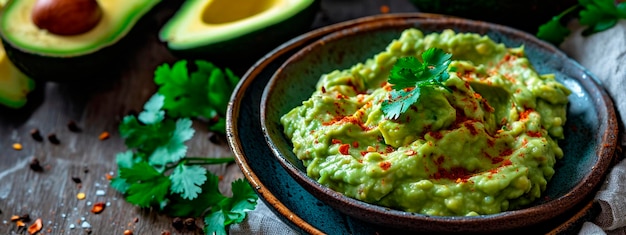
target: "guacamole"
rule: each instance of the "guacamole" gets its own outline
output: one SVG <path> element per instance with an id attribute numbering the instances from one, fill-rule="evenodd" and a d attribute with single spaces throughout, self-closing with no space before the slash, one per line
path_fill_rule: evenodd
<path id="1" fill-rule="evenodd" d="M 307 168 L 307 174 L 322 184 L 353 198 L 371 203 L 405 211 L 438 216 L 463 216 L 492 214 L 522 207 L 540 198 L 554 172 L 555 161 L 563 157 L 563 152 L 556 141 L 564 138 L 563 127 L 566 120 L 566 108 L 570 91 L 549 74 L 539 75 L 524 54 L 524 47 L 510 48 L 477 34 L 459 33 L 449 30 L 425 35 L 417 29 L 408 29 L 388 45 L 386 50 L 363 62 L 344 70 L 331 71 L 321 76 L 312 97 L 280 118 L 285 134 L 292 142 L 294 152 Z M 381 109 L 381 103 L 390 97 L 391 86 L 387 81 L 391 68 L 398 58 L 409 56 L 420 58 L 421 53 L 434 46 L 454 55 L 448 70 L 450 78 L 443 83 L 447 88 L 423 89 L 418 101 L 396 119 L 387 119 Z"/>

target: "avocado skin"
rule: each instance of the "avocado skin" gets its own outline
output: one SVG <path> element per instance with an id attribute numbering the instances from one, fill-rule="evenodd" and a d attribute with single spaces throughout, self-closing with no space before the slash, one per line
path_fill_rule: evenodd
<path id="1" fill-rule="evenodd" d="M 151 7 L 132 27 L 126 34 L 119 38 L 117 42 L 93 52 L 69 57 L 51 56 L 33 51 L 27 51 L 13 45 L 5 39 L 4 32 L 0 29 L 0 37 L 7 56 L 16 67 L 25 74 L 36 81 L 47 81 L 63 83 L 82 81 L 80 82 L 96 80 L 100 81 L 110 79 L 113 77 L 119 77 L 120 68 L 128 57 L 128 52 L 136 50 L 138 39 L 142 39 L 141 34 L 145 34 L 145 28 L 150 26 L 151 23 L 147 16 L 152 14 L 167 1 L 160 1 Z"/>
<path id="2" fill-rule="evenodd" d="M 437 13 L 490 22 L 511 26 L 532 33 L 536 33 L 540 25 L 546 22 L 566 9 L 576 4 L 578 0 L 410 0 L 418 9 L 421 12 Z"/>
<path id="3" fill-rule="evenodd" d="M 181 58 L 210 60 L 219 66 L 232 67 L 230 68 L 246 67 L 260 58 L 274 48 L 298 35 L 302 34 L 310 30 L 310 28 L 320 8 L 320 0 L 316 0 L 309 6 L 293 16 L 281 22 L 266 27 L 237 38 L 199 47 L 179 50 L 168 48 L 173 55 Z"/>

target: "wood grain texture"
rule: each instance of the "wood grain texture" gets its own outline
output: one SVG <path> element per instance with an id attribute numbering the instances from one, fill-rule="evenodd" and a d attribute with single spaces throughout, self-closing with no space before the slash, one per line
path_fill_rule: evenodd
<path id="1" fill-rule="evenodd" d="M 115 154 L 127 150 L 116 128 L 127 113 L 141 111 L 144 103 L 156 90 L 153 80 L 153 71 L 160 64 L 174 62 L 179 59 L 172 55 L 157 38 L 159 27 L 176 11 L 177 3 L 169 1 L 158 6 L 143 19 L 132 33 L 127 52 L 119 55 L 108 74 L 85 74 L 85 81 L 72 84 L 38 83 L 36 91 L 31 94 L 28 105 L 20 110 L 0 108 L 0 234 L 20 234 L 15 224 L 9 220 L 12 215 L 29 214 L 33 221 L 40 217 L 43 221 L 42 234 L 88 234 L 80 225 L 84 222 L 90 223 L 92 234 L 123 234 L 124 230 L 131 229 L 136 234 L 160 234 L 164 231 L 169 231 L 173 234 L 194 234 L 194 232 L 177 231 L 172 227 L 170 218 L 151 210 L 138 208 L 126 202 L 121 195 L 109 186 L 105 174 L 116 173 Z M 385 5 L 390 6 L 390 12 L 416 11 L 407 1 L 393 0 L 370 0 L 366 1 L 348 0 L 322 0 L 322 7 L 311 29 L 351 19 L 380 13 L 380 6 Z M 190 156 L 226 157 L 231 155 L 224 136 L 218 136 L 217 144 L 208 140 L 214 134 L 208 131 L 205 124 L 196 121 L 194 138 L 188 142 Z M 219 187 L 226 195 L 230 190 L 230 182 L 243 176 L 235 164 L 208 167 L 212 172 L 223 177 Z M 108 205 L 101 214 L 90 213 L 92 204 L 103 201 Z M 35 172 L 28 167 L 33 157 L 40 161 L 43 171 Z M 39 129 L 44 141 L 35 141 L 30 134 L 31 129 Z M 241 77 L 249 65 L 241 65 L 231 67 Z M 66 125 L 73 120 L 82 131 L 71 132 Z M 60 139 L 60 144 L 53 144 L 45 138 L 50 134 L 54 134 Z M 105 140 L 99 140 L 98 136 L 105 131 L 109 132 L 111 137 Z M 22 143 L 23 149 L 18 151 L 11 148 L 14 143 Z M 78 200 L 76 195 L 81 192 L 86 194 L 85 200 Z M 72 177 L 81 178 L 80 185 L 73 181 Z M 95 195 L 97 190 L 104 190 L 105 195 Z M 203 226 L 198 219 L 197 224 Z"/>

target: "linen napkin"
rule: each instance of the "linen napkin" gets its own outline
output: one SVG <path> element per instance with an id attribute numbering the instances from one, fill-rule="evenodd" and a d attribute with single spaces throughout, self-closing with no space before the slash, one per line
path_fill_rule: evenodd
<path id="1" fill-rule="evenodd" d="M 571 22 L 569 26 L 572 34 L 559 46 L 562 50 L 586 68 L 600 80 L 601 84 L 607 91 L 612 98 L 615 105 L 620 123 L 620 148 L 626 146 L 623 127 L 626 122 L 626 21 L 621 20 L 617 25 L 606 31 L 588 36 L 582 36 L 583 27 L 575 21 Z M 613 168 L 595 198 L 601 207 L 601 211 L 599 215 L 594 221 L 586 222 L 583 226 L 579 234 L 626 234 L 626 161 L 623 161 L 624 153 L 617 151 L 619 161 Z"/>

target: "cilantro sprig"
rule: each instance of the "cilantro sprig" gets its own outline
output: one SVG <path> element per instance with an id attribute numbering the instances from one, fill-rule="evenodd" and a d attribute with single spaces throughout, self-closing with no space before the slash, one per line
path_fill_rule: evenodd
<path id="1" fill-rule="evenodd" d="M 170 67 L 170 64 L 164 64 L 158 67 L 155 71 L 154 82 L 160 86 L 157 92 L 165 96 L 163 109 L 168 111 L 168 115 L 175 117 L 199 117 L 215 121 L 210 130 L 225 134 L 225 118 L 227 106 L 231 94 L 240 79 L 231 70 L 227 69 L 222 70 L 213 64 L 207 61 L 199 60 L 194 61 L 196 70 L 190 73 L 188 67 L 186 60 L 180 60 Z"/>
<path id="2" fill-rule="evenodd" d="M 171 216 L 194 217 L 204 216 L 205 234 L 226 234 L 226 229 L 230 224 L 242 222 L 247 212 L 255 208 L 258 197 L 248 183 L 242 179 L 232 182 L 232 197 L 224 196 L 218 189 L 219 178 L 204 167 L 205 165 L 229 163 L 234 161 L 233 157 L 221 158 L 191 157 L 186 155 L 188 148 L 184 143 L 193 138 L 195 132 L 190 118 L 207 115 L 223 115 L 232 87 L 239 78 L 234 77 L 226 80 L 230 71 L 224 76 L 221 71 L 208 62 L 196 61 L 199 71 L 187 76 L 186 63 L 182 61 L 175 64 L 171 69 L 165 65 L 158 68 L 155 74 L 155 82 L 163 86 L 144 105 L 143 111 L 136 116 L 132 115 L 124 117 L 119 126 L 119 132 L 129 150 L 116 154 L 116 162 L 118 166 L 118 175 L 110 180 L 111 186 L 124 195 L 127 202 L 143 208 L 152 207 Z M 201 91 L 208 92 L 222 97 L 212 97 Z M 192 88 L 193 84 L 208 87 Z M 227 88 L 231 90 L 222 89 L 219 93 L 217 88 Z M 186 93 L 181 89 L 191 89 Z M 212 81 L 217 79 L 223 82 Z"/>
<path id="3" fill-rule="evenodd" d="M 549 21 L 540 26 L 537 33 L 537 37 L 557 45 L 563 42 L 565 38 L 570 34 L 570 30 L 561 23 L 566 16 L 574 12 L 578 11 L 579 23 L 588 27 L 581 33 L 585 36 L 606 30 L 612 27 L 621 19 L 626 19 L 626 2 L 621 2 L 617 3 L 613 0 L 579 0 L 577 4 L 567 9 L 560 14 L 554 17 Z"/>
<path id="4" fill-rule="evenodd" d="M 390 75 L 388 80 L 394 90 L 390 91 L 390 98 L 383 101 L 381 108 L 386 118 L 392 119 L 396 119 L 412 105 L 418 101 L 421 95 L 421 91 L 426 88 L 441 87 L 449 91 L 451 91 L 448 87 L 443 84 L 449 77 L 447 71 L 450 63 L 452 55 L 438 48 L 430 48 L 421 54 L 423 62 L 412 56 L 399 58 L 391 69 Z"/>

